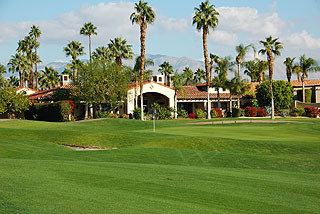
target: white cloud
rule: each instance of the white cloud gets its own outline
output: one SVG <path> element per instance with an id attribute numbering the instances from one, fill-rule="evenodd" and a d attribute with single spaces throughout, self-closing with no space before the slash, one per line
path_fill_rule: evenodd
<path id="1" fill-rule="evenodd" d="M 209 38 L 214 42 L 222 45 L 226 45 L 233 46 L 237 44 L 238 42 L 238 37 L 236 33 L 224 31 L 222 30 L 218 30 L 214 31 L 209 34 Z"/>
<path id="2" fill-rule="evenodd" d="M 286 45 L 296 49 L 318 49 L 320 48 L 320 38 L 314 38 L 305 30 L 303 30 L 303 31 L 299 33 L 295 33 L 289 36 L 286 40 Z"/>
<path id="3" fill-rule="evenodd" d="M 129 19 L 131 13 L 133 12 L 134 4 L 130 3 L 121 2 L 119 3 L 102 3 L 98 5 L 90 6 L 84 6 L 77 10 L 57 16 L 52 20 L 45 20 L 33 22 L 28 22 L 10 23 L 0 22 L 0 28 L 5 30 L 0 35 L 0 43 L 4 43 L 9 40 L 16 39 L 16 40 L 21 39 L 27 34 L 31 26 L 34 24 L 39 26 L 42 33 L 40 40 L 42 42 L 57 44 L 64 44 L 71 40 L 85 40 L 84 36 L 79 36 L 80 28 L 87 22 L 92 22 L 97 28 L 98 36 L 94 37 L 94 43 L 102 45 L 108 43 L 110 39 L 121 36 L 126 38 L 129 41 L 134 42 L 139 40 L 139 26 L 133 25 Z"/>
<path id="4" fill-rule="evenodd" d="M 271 35 L 274 36 L 279 36 L 286 24 L 279 16 L 277 13 L 273 13 L 259 14 L 258 10 L 254 8 L 242 7 L 221 7 L 216 9 L 220 12 L 218 29 L 224 30 L 236 33 L 248 33 L 256 36 L 263 37 Z"/>
<path id="5" fill-rule="evenodd" d="M 161 17 L 157 20 L 162 31 L 163 30 L 167 32 L 171 31 L 170 32 L 174 31 L 179 32 L 186 32 L 187 29 L 189 24 L 187 20 L 186 19 L 178 18 L 179 19 L 173 18 Z"/>

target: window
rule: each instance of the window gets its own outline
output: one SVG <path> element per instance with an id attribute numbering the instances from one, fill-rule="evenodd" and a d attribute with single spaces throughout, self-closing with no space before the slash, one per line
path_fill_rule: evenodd
<path id="1" fill-rule="evenodd" d="M 159 82 L 162 82 L 162 77 L 159 77 Z"/>
<path id="2" fill-rule="evenodd" d="M 157 77 L 155 75 L 153 78 L 154 83 L 155 82 L 157 82 Z"/>
<path id="3" fill-rule="evenodd" d="M 63 75 L 64 81 L 68 81 L 68 76 L 65 75 L 64 77 Z"/>
<path id="4" fill-rule="evenodd" d="M 218 88 L 215 88 L 215 91 L 218 92 Z"/>

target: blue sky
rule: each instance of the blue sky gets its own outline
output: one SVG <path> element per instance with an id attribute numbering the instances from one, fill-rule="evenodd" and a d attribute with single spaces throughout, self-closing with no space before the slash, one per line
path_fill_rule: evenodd
<path id="1" fill-rule="evenodd" d="M 0 25 L 1 29 L 0 40 L 0 63 L 6 65 L 11 55 L 15 54 L 18 40 L 24 38 L 33 24 L 39 26 L 42 33 L 40 40 L 41 45 L 38 53 L 45 64 L 54 61 L 67 61 L 63 49 L 69 41 L 74 40 L 81 41 L 87 50 L 88 43 L 87 38 L 79 35 L 79 30 L 84 23 L 89 21 L 98 27 L 98 36 L 93 37 L 93 49 L 99 46 L 107 44 L 110 40 L 120 36 L 127 39 L 129 44 L 133 45 L 134 52 L 139 55 L 139 29 L 137 25 L 130 25 L 129 16 L 133 11 L 134 1 L 69 0 L 52 0 L 48 1 L 32 0 L 0 0 Z M 278 37 L 285 47 L 279 61 L 288 56 L 298 58 L 303 53 L 320 61 L 320 1 L 316 0 L 227 0 L 211 1 L 220 13 L 218 28 L 210 34 L 208 41 L 209 52 L 224 56 L 228 55 L 235 56 L 235 46 L 241 43 L 247 44 L 253 43 L 260 49 L 259 41 L 270 35 Z M 203 58 L 201 34 L 197 32 L 191 22 L 194 11 L 194 7 L 198 7 L 201 1 L 191 0 L 149 0 L 149 5 L 153 7 L 156 13 L 156 21 L 153 25 L 148 27 L 146 52 L 150 54 L 160 54 L 179 57 L 186 56 L 198 59 Z"/>

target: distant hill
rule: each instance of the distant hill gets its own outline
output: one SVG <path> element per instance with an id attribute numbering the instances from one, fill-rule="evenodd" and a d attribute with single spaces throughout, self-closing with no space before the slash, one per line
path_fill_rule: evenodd
<path id="1" fill-rule="evenodd" d="M 194 72 L 200 67 L 204 69 L 204 62 L 200 60 L 187 57 L 175 57 L 163 55 L 155 54 L 146 54 L 147 58 L 154 60 L 154 66 L 149 67 L 149 69 L 153 70 L 154 74 L 158 74 L 159 65 L 160 65 L 165 61 L 167 61 L 173 66 L 174 70 L 178 70 L 179 73 L 181 73 L 185 67 L 190 67 Z M 280 60 L 276 60 L 274 68 L 275 72 L 274 75 L 274 79 L 277 80 L 281 79 L 286 80 L 286 73 L 284 64 Z M 39 65 L 38 70 L 43 70 L 47 66 L 52 67 L 60 73 L 64 71 L 69 61 L 55 61 L 57 62 L 52 62 L 45 65 Z M 308 79 L 320 79 L 320 72 L 315 73 L 310 73 Z M 124 60 L 124 64 L 128 66 L 133 67 L 135 62 L 135 56 L 133 60 Z M 242 77 L 249 80 L 248 76 L 243 74 L 243 68 L 242 70 Z M 293 78 L 296 79 L 296 75 L 293 75 Z"/>

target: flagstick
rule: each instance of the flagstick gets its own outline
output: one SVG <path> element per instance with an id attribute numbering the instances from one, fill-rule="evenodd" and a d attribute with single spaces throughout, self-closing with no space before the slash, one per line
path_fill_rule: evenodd
<path id="1" fill-rule="evenodd" d="M 154 120 L 153 124 L 153 128 L 154 134 L 156 130 L 155 129 L 155 116 L 152 118 L 154 118 L 153 122 Z"/>

